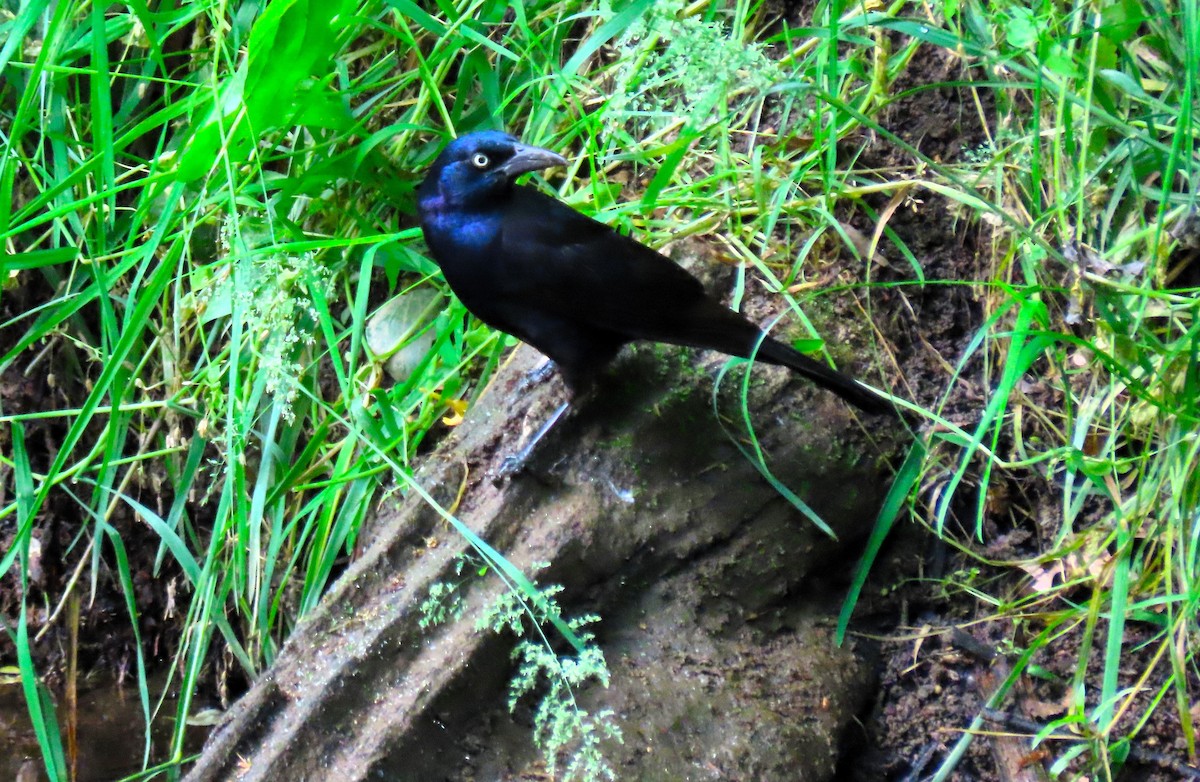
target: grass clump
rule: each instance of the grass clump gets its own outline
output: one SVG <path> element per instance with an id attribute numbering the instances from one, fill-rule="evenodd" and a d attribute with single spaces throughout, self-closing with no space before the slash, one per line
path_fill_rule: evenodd
<path id="1" fill-rule="evenodd" d="M 1031 534 L 1036 544 L 1006 554 L 1009 580 L 949 583 L 950 591 L 978 596 L 981 615 L 1009 630 L 1014 673 L 991 696 L 993 706 L 1009 704 L 1012 688 L 1033 672 L 1064 706 L 1032 740 L 1035 745 L 1062 726 L 1087 740 L 1046 746 L 1050 773 L 1114 778 L 1146 732 L 1156 740 L 1173 720 L 1190 756 L 1195 754 L 1194 695 L 1196 663 L 1197 549 L 1189 544 L 1197 511 L 1195 440 L 1200 429 L 1195 258 L 1181 239 L 1189 215 L 1196 213 L 1199 165 L 1195 6 L 1188 2 L 1166 9 L 1138 2 L 1029 8 L 956 1 L 943 6 L 945 24 L 887 23 L 968 59 L 964 68 L 986 140 L 954 167 L 926 161 L 959 202 L 986 227 L 989 243 L 975 286 L 983 316 L 964 356 L 946 357 L 952 380 L 933 428 L 915 447 L 896 492 L 919 491 L 912 515 L 969 550 L 1007 533 Z M 972 380 L 986 392 L 977 414 L 956 399 L 955 385 Z M 933 778 L 947 779 L 975 737 L 971 731 L 959 741 Z M 903 507 L 894 494 L 889 512 Z"/>
<path id="2" fill-rule="evenodd" d="M 222 230 L 221 255 L 235 259 L 231 262 L 216 261 L 219 278 L 209 280 L 210 267 L 200 267 L 193 273 L 201 324 L 223 324 L 235 320 L 241 323 L 242 346 L 221 355 L 226 360 L 211 366 L 209 376 L 224 379 L 230 367 L 239 367 L 245 379 L 262 378 L 261 391 L 279 405 L 282 420 L 292 424 L 296 416 L 292 406 L 301 389 L 296 380 L 314 365 L 313 357 L 318 343 L 314 332 L 320 321 L 320 314 L 312 301 L 329 299 L 333 293 L 333 272 L 315 261 L 314 254 L 280 255 L 273 252 L 260 253 L 241 243 L 251 239 L 251 233 L 244 224 L 238 237 Z"/>
<path id="3" fill-rule="evenodd" d="M 728 110 L 736 111 L 760 100 L 763 93 L 783 77 L 775 62 L 766 55 L 762 44 L 744 38 L 744 17 L 732 19 L 741 29 L 729 29 L 715 13 L 711 18 L 682 15 L 684 4 L 679 0 L 654 4 L 645 15 L 634 21 L 614 43 L 615 57 L 611 75 L 615 88 L 605 111 L 612 123 L 628 117 L 633 133 L 645 136 L 661 132 L 686 116 L 688 127 L 699 130 L 714 126 Z"/>

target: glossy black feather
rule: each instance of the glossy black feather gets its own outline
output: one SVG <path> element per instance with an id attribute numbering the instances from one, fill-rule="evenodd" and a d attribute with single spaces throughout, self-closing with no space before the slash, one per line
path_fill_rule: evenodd
<path id="1" fill-rule="evenodd" d="M 893 408 L 874 392 L 833 369 L 763 334 L 757 326 L 708 296 L 699 281 L 668 258 L 532 188 L 513 185 L 513 179 L 522 172 L 561 162 L 553 153 L 528 147 L 503 134 L 488 132 L 467 135 L 451 143 L 436 160 L 418 193 L 419 214 L 428 246 L 451 288 L 471 312 L 488 324 L 529 343 L 554 361 L 571 387 L 580 389 L 629 341 L 644 340 L 712 349 L 747 358 L 758 348 L 756 359 L 789 367 L 866 411 L 893 413 Z"/>

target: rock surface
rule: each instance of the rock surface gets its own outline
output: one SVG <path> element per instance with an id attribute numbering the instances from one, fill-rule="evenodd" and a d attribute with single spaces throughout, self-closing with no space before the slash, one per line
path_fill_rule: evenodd
<path id="1" fill-rule="evenodd" d="M 526 473 L 498 483 L 492 477 L 500 463 L 563 397 L 557 379 L 525 389 L 523 379 L 541 357 L 521 347 L 468 417 L 419 470 L 415 482 L 526 573 L 547 562 L 536 580 L 565 586 L 558 599 L 568 616 L 594 612 L 604 618 L 594 629 L 612 672 L 612 685 L 580 693 L 583 706 L 612 709 L 626 740 L 605 746 L 618 780 L 825 780 L 833 776 L 841 738 L 870 697 L 871 665 L 864 650 L 834 645 L 832 629 L 843 587 L 886 489 L 882 460 L 904 431 L 891 421 L 857 420 L 843 403 L 774 367 L 753 367 L 742 410 L 741 369 L 726 374 L 714 416 L 711 387 L 724 357 L 646 346 L 623 357 L 598 390 L 540 443 Z M 421 631 L 421 605 L 436 582 L 455 581 L 454 562 L 469 547 L 425 501 L 413 493 L 375 521 L 366 550 L 291 637 L 273 668 L 230 710 L 188 776 L 188 780 L 483 780 L 547 778 L 531 744 L 527 709 L 510 715 L 505 704 L 513 639 L 474 629 L 476 616 L 504 590 L 495 576 L 472 579 L 464 587 L 464 618 Z M 722 424 L 747 445 L 743 417 L 752 421 L 772 473 L 818 511 L 840 536 L 835 542 L 802 516 L 737 450 Z"/>

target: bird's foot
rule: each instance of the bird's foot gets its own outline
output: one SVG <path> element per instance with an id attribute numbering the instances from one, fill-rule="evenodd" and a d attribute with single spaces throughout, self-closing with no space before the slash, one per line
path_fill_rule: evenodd
<path id="1" fill-rule="evenodd" d="M 531 449 L 527 447 L 517 453 L 506 456 L 497 470 L 495 474 L 495 482 L 499 483 L 506 479 L 511 477 L 522 471 L 525 467 L 531 454 Z"/>
<path id="2" fill-rule="evenodd" d="M 570 402 L 564 402 L 552 412 L 550 416 L 519 451 L 506 457 L 502 462 L 495 475 L 495 483 L 511 477 L 524 470 L 537 445 L 570 408 Z"/>

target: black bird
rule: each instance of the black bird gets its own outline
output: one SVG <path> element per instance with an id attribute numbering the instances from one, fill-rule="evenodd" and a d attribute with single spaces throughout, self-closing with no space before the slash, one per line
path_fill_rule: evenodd
<path id="1" fill-rule="evenodd" d="M 485 131 L 467 134 L 451 142 L 436 159 L 418 191 L 418 211 L 426 242 L 445 279 L 467 309 L 487 324 L 534 346 L 556 364 L 573 394 L 579 394 L 627 342 L 643 340 L 703 348 L 789 367 L 865 411 L 896 414 L 890 403 L 868 387 L 762 333 L 754 323 L 706 295 L 701 283 L 673 261 L 533 188 L 513 184 L 518 175 L 568 163 L 560 154 L 526 145 L 506 133 Z"/>

